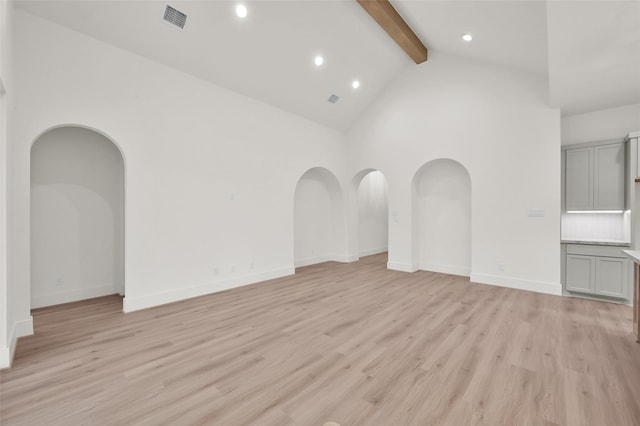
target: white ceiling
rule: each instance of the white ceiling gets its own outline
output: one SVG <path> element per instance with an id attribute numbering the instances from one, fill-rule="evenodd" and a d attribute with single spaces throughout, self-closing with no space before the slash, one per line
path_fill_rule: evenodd
<path id="1" fill-rule="evenodd" d="M 549 49 L 549 79 L 551 99 L 552 104 L 562 107 L 564 115 L 573 114 L 640 102 L 640 0 L 617 1 L 550 1 L 548 5 Z"/>
<path id="2" fill-rule="evenodd" d="M 246 1 L 249 16 L 242 21 L 233 14 L 236 2 L 169 0 L 170 5 L 188 14 L 185 30 L 180 30 L 161 20 L 167 1 L 137 1 L 34 1 L 18 0 L 19 8 L 106 42 L 339 130 L 346 129 L 389 82 L 404 69 L 415 65 L 354 0 Z M 496 63 L 549 77 L 551 101 L 566 114 L 640 102 L 640 0 L 611 1 L 484 1 L 421 1 L 399 0 L 392 3 L 429 49 L 447 52 Z M 316 54 L 324 55 L 325 64 L 318 69 L 312 62 Z M 472 33 L 474 41 L 467 44 L 461 40 L 462 33 Z M 332 92 L 341 97 L 336 105 L 326 102 Z M 355 91 L 350 86 L 352 79 L 360 79 L 362 86 Z"/>

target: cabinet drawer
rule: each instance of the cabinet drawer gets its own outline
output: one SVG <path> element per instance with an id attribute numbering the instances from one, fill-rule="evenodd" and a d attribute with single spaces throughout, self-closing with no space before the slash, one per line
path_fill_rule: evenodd
<path id="1" fill-rule="evenodd" d="M 622 246 L 607 246 L 589 245 L 571 244 L 567 244 L 566 250 L 567 254 L 583 255 L 590 256 L 602 256 L 606 257 L 627 258 L 622 252 L 622 250 L 628 250 L 630 247 Z"/>

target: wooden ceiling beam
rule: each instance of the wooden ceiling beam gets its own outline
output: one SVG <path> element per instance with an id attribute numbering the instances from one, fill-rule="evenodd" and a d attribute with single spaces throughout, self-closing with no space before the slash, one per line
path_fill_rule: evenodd
<path id="1" fill-rule="evenodd" d="M 414 61 L 417 65 L 427 60 L 428 54 L 427 48 L 424 45 L 413 31 L 398 13 L 388 0 L 356 0 L 361 6 L 388 34 Z"/>

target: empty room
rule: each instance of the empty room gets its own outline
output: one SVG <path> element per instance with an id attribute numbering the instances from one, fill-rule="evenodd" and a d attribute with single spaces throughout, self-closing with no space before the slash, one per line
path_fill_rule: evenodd
<path id="1" fill-rule="evenodd" d="M 640 425 L 640 1 L 636 0 L 343 0 L 239 1 L 205 0 L 0 0 L 0 425 L 301 425 L 305 426 L 400 425 Z"/>

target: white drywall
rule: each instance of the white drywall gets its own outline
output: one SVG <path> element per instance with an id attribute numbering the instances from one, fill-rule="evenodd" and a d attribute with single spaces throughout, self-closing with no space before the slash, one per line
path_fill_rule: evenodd
<path id="1" fill-rule="evenodd" d="M 471 272 L 471 184 L 469 175 L 462 165 L 454 161 L 446 159 L 439 159 L 430 162 L 419 169 L 413 180 L 414 192 L 413 206 L 414 210 L 414 239 L 418 239 L 418 267 L 423 270 L 469 276 Z"/>
<path id="2" fill-rule="evenodd" d="M 314 168 L 305 173 L 297 184 L 295 194 L 294 221 L 294 244 L 295 266 L 303 266 L 331 260 L 341 260 L 341 249 L 344 238 L 344 206 L 342 190 L 335 176 L 325 169 L 319 168 Z"/>
<path id="3" fill-rule="evenodd" d="M 358 220 L 359 256 L 364 256 L 387 251 L 388 245 L 388 190 L 386 180 L 383 174 L 379 171 L 372 171 L 365 176 L 360 183 L 358 190 Z"/>
<path id="4" fill-rule="evenodd" d="M 13 242 L 20 238 L 20 233 L 11 225 L 15 216 L 10 207 L 16 191 L 13 175 L 16 166 L 11 159 L 14 149 L 12 145 L 14 128 L 14 114 L 18 100 L 18 91 L 15 77 L 19 73 L 15 67 L 14 54 L 16 50 L 14 46 L 15 22 L 14 1 L 1 1 L 0 6 L 0 90 L 0 141 L 0 368 L 8 367 L 14 355 L 17 339 L 33 333 L 33 322 L 27 305 L 18 300 L 20 291 L 15 278 L 17 274 L 16 262 L 21 255 L 13 250 Z"/>
<path id="5" fill-rule="evenodd" d="M 124 171 L 122 157 L 117 147 L 105 137 L 91 130 L 74 127 L 62 127 L 46 132 L 32 146 L 31 157 L 31 304 L 33 308 L 119 293 L 124 295 Z"/>
<path id="6" fill-rule="evenodd" d="M 7 2 L 0 2 L 0 368 L 8 367 L 10 360 L 10 354 L 8 338 L 9 332 L 8 326 L 12 319 L 8 311 L 7 296 L 7 230 L 6 225 L 7 173 L 6 149 L 7 133 L 7 97 L 5 85 L 10 77 L 12 61 L 10 51 L 12 40 L 8 8 L 14 5 Z"/>
<path id="7" fill-rule="evenodd" d="M 560 111 L 547 106 L 547 83 L 540 77 L 433 51 L 428 62 L 408 69 L 395 80 L 348 132 L 348 162 L 351 175 L 368 168 L 376 168 L 384 173 L 389 186 L 390 222 L 389 245 L 389 268 L 410 271 L 418 269 L 419 259 L 412 242 L 415 230 L 412 225 L 412 178 L 419 168 L 433 159 L 446 158 L 460 162 L 468 171 L 471 178 L 472 198 L 471 277 L 473 281 L 560 294 Z M 544 209 L 544 217 L 527 217 L 528 208 Z"/>
<path id="8" fill-rule="evenodd" d="M 97 41 L 23 12 L 16 11 L 16 66 L 19 70 L 20 107 L 15 116 L 14 151 L 11 161 L 15 164 L 15 195 L 11 208 L 14 213 L 11 225 L 17 237 L 10 250 L 15 254 L 15 304 L 25 316 L 29 311 L 29 155 L 31 143 L 44 131 L 58 125 L 75 124 L 98 130 L 117 144 L 123 154 L 126 172 L 125 203 L 125 310 L 129 311 L 293 273 L 294 192 L 299 179 L 308 170 L 317 166 L 327 168 L 343 183 L 345 174 L 345 154 L 342 134 L 294 115 Z M 344 259 L 345 249 L 342 243 L 338 254 Z"/>
<path id="9" fill-rule="evenodd" d="M 583 114 L 562 117 L 561 123 L 562 133 L 562 145 L 568 145 L 577 143 L 616 139 L 622 140 L 628 133 L 640 130 L 640 103 L 621 107 L 602 110 Z"/>

